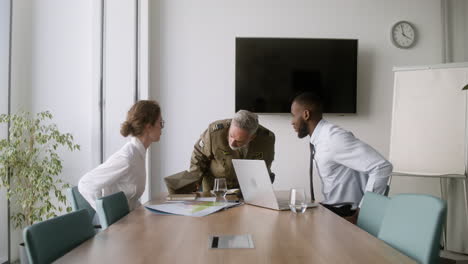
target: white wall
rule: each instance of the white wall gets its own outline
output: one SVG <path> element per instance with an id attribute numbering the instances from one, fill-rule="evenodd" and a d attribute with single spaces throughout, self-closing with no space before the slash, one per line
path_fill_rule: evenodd
<path id="1" fill-rule="evenodd" d="M 449 33 L 451 48 L 451 62 L 464 62 L 468 61 L 468 1 L 464 0 L 451 0 L 449 3 L 449 24 L 450 28 Z"/>
<path id="2" fill-rule="evenodd" d="M 0 57 L 3 60 L 0 60 L 0 114 L 6 114 L 8 111 L 8 69 L 9 59 L 8 61 L 9 53 L 9 36 L 10 14 L 10 0 L 0 0 Z M 0 263 L 7 261 L 8 255 L 8 230 L 7 205 L 6 192 L 4 188 L 0 188 Z M 7 125 L 0 125 L 0 140 L 7 138 Z"/>
<path id="3" fill-rule="evenodd" d="M 31 42 L 33 37 L 32 32 L 33 12 L 32 14 L 31 0 L 18 0 L 13 2 L 13 19 L 12 46 L 11 55 L 12 59 L 11 72 L 11 87 L 12 85 L 11 101 L 12 113 L 22 110 L 26 111 L 30 111 L 31 99 L 31 57 L 32 47 Z"/>
<path id="4" fill-rule="evenodd" d="M 43 0 L 39 1 L 25 0 L 14 0 L 13 43 L 13 81 L 12 85 L 13 111 L 24 109 L 34 112 L 49 110 L 54 116 L 53 122 L 57 124 L 60 131 L 72 133 L 74 137 L 74 141 L 81 146 L 81 151 L 71 152 L 64 150 L 62 157 L 63 172 L 59 177 L 75 186 L 82 175 L 96 165 L 96 152 L 98 148 L 93 137 L 93 121 L 98 115 L 97 104 L 91 104 L 99 83 L 94 72 L 99 70 L 99 66 L 93 58 L 95 54 L 93 47 L 99 38 L 92 26 L 96 20 L 95 5 L 100 3 L 91 0 L 77 1 Z M 12 238 L 12 260 L 17 258 L 17 245 L 20 238 L 20 232 L 16 231 Z"/>
<path id="5" fill-rule="evenodd" d="M 392 66 L 429 64 L 440 63 L 442 59 L 442 47 L 441 4 L 439 0 L 390 1 L 380 0 L 355 0 L 351 1 L 337 0 L 326 1 L 294 0 L 289 1 L 273 0 L 226 1 L 208 0 L 193 1 L 185 0 L 162 0 L 151 2 L 151 85 L 154 98 L 160 101 L 167 124 L 159 145 L 154 146 L 153 167 L 153 193 L 166 190 L 161 178 L 188 168 L 193 145 L 201 133 L 211 121 L 232 116 L 234 112 L 235 37 L 283 37 L 306 38 L 359 38 L 358 79 L 358 114 L 345 116 L 326 115 L 325 118 L 354 132 L 356 136 L 367 142 L 386 156 L 388 156 L 393 84 Z M 261 123 L 276 133 L 276 155 L 273 169 L 277 174 L 275 189 L 286 189 L 297 185 L 308 186 L 308 165 L 309 153 L 306 139 L 298 139 L 292 129 L 289 114 L 259 116 Z M 408 20 L 416 26 L 420 37 L 416 46 L 408 50 L 397 49 L 390 42 L 390 27 L 399 20 Z"/>
<path id="6" fill-rule="evenodd" d="M 66 181 L 76 184 L 78 179 L 93 165 L 91 152 L 98 148 L 93 148 L 91 142 L 91 121 L 97 113 L 93 112 L 92 97 L 92 91 L 95 83 L 92 77 L 93 70 L 97 70 L 93 64 L 92 52 L 93 36 L 92 24 L 93 16 L 92 1 L 75 1 L 71 3 L 58 0 L 41 0 L 40 3 L 33 2 L 33 37 L 31 43 L 32 50 L 31 63 L 32 80 L 31 84 L 32 97 L 31 112 L 38 112 L 46 110 L 51 111 L 61 132 L 69 132 L 73 134 L 75 142 L 81 145 L 81 151 L 72 153 L 65 151 L 62 159 L 68 161 L 64 163 L 63 177 Z"/>

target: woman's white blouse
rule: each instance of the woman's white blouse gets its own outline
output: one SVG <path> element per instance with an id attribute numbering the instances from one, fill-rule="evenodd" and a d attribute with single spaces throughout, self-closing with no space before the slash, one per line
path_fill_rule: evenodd
<path id="1" fill-rule="evenodd" d="M 130 141 L 110 157 L 102 164 L 86 174 L 81 178 L 78 184 L 78 188 L 80 192 L 95 210 L 96 208 L 96 199 L 121 191 L 125 192 L 129 205 L 131 211 L 141 205 L 139 199 L 145 190 L 146 178 L 146 173 L 145 164 L 146 150 L 141 142 L 138 138 L 132 137 Z"/>

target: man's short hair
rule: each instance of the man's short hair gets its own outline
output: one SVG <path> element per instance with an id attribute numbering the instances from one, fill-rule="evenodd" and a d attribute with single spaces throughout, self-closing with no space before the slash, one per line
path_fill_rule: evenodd
<path id="1" fill-rule="evenodd" d="M 295 97 L 293 101 L 303 106 L 308 110 L 321 115 L 323 110 L 322 105 L 322 101 L 319 95 L 316 94 L 312 92 L 305 92 Z"/>
<path id="2" fill-rule="evenodd" d="M 253 135 L 257 130 L 259 125 L 258 121 L 258 117 L 256 114 L 246 110 L 239 110 L 234 116 L 232 120 L 232 122 L 235 126 L 245 130 L 249 132 L 250 135 Z"/>
<path id="3" fill-rule="evenodd" d="M 323 113 L 323 106 L 322 99 L 318 94 L 311 92 L 305 92 L 295 97 L 293 101 L 294 102 L 301 105 L 306 109 L 309 110 L 313 118 L 321 118 Z"/>

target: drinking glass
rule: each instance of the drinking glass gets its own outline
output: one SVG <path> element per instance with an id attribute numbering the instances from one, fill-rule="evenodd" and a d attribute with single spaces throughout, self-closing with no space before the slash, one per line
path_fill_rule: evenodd
<path id="1" fill-rule="evenodd" d="M 306 198 L 304 189 L 300 188 L 292 188 L 290 191 L 290 195 L 289 204 L 290 210 L 295 213 L 303 213 L 306 211 L 307 207 Z"/>
<path id="2" fill-rule="evenodd" d="M 221 199 L 222 198 L 223 200 L 227 192 L 227 188 L 226 179 L 224 178 L 215 178 L 214 183 L 214 187 L 212 191 L 212 193 L 216 196 L 217 200 Z"/>

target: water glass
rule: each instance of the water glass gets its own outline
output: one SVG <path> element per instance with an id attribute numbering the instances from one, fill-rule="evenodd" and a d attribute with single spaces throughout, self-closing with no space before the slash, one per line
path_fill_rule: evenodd
<path id="1" fill-rule="evenodd" d="M 214 189 L 213 187 L 212 193 L 216 196 L 217 200 L 221 198 L 225 199 L 224 198 L 227 192 L 227 188 L 226 179 L 224 178 L 215 178 L 214 183 Z"/>
<path id="2" fill-rule="evenodd" d="M 290 191 L 290 195 L 289 204 L 290 210 L 295 213 L 303 213 L 307 210 L 307 205 L 305 193 L 304 189 L 300 188 L 292 188 Z"/>

